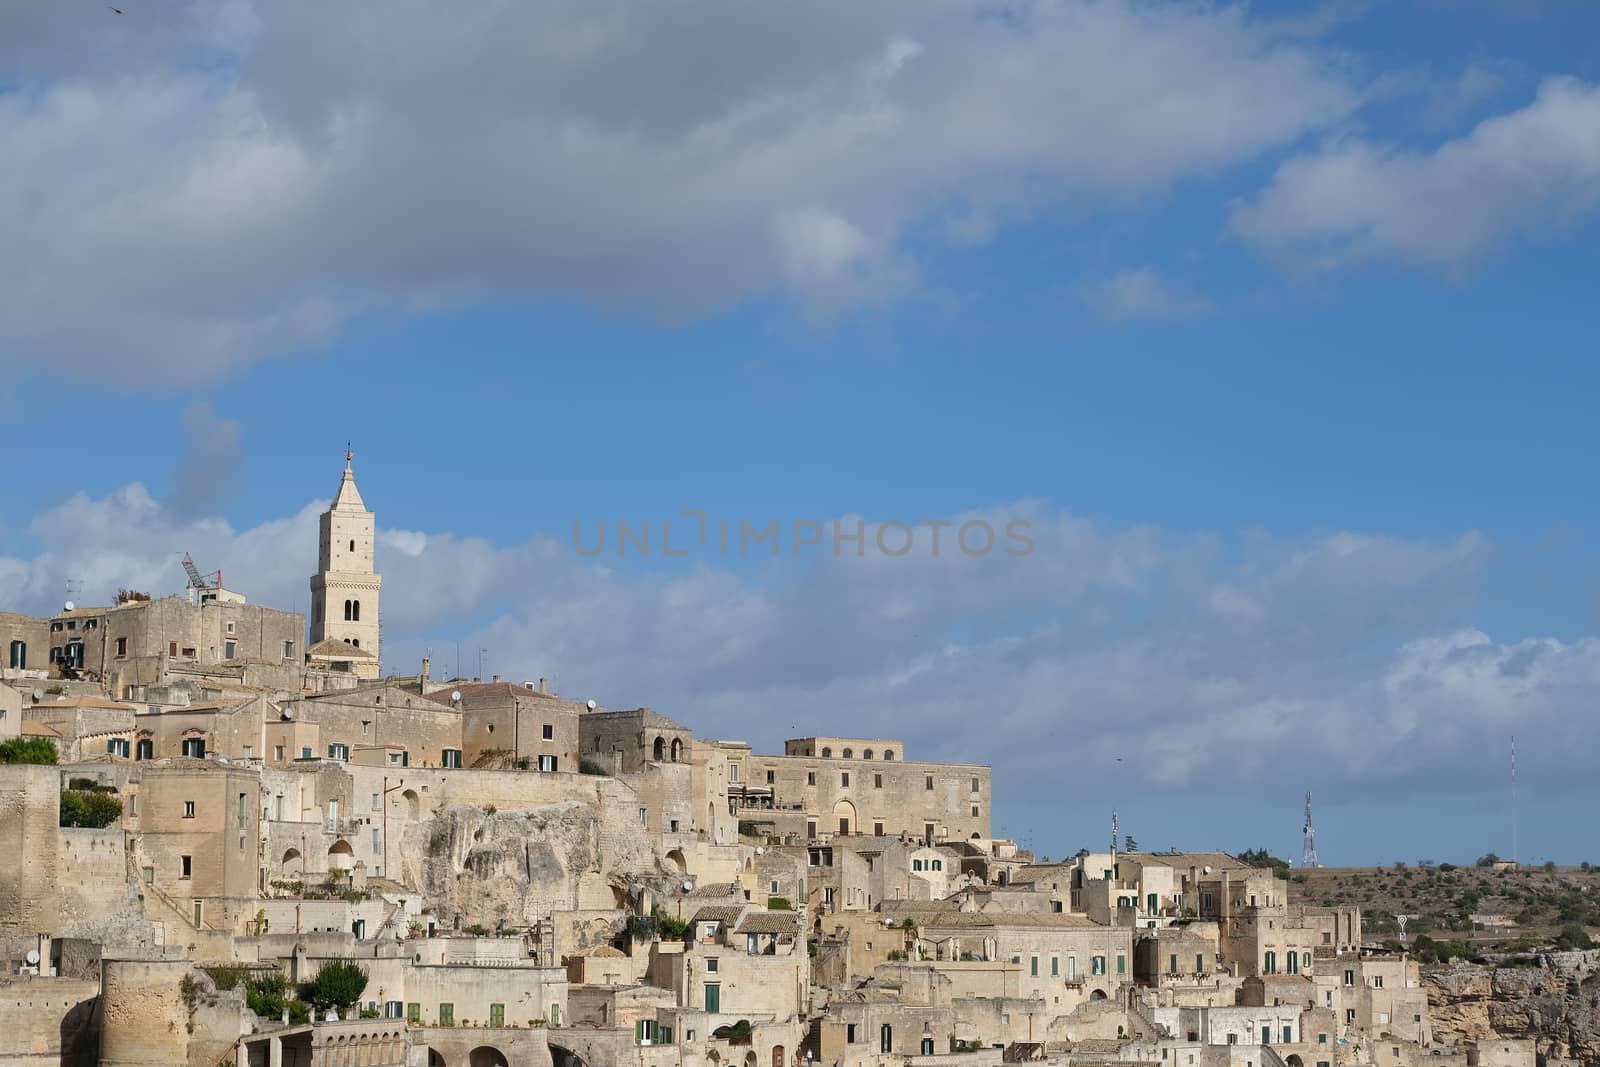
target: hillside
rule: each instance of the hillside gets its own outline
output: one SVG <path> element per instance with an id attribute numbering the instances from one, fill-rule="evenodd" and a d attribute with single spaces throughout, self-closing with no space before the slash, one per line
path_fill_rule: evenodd
<path id="1" fill-rule="evenodd" d="M 1493 951 L 1525 951 L 1541 947 L 1584 948 L 1588 936 L 1600 936 L 1600 870 L 1587 863 L 1579 867 L 1515 868 L 1429 864 L 1380 868 L 1321 868 L 1288 872 L 1291 900 L 1317 906 L 1360 905 L 1367 940 L 1399 941 L 1397 915 L 1407 915 L 1407 941 L 1420 958 L 1447 958 Z"/>

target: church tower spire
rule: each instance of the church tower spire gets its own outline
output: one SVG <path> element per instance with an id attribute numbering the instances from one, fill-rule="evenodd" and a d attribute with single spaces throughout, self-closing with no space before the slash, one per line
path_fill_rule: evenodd
<path id="1" fill-rule="evenodd" d="M 318 573 L 310 578 L 311 602 L 310 645 L 314 647 L 328 640 L 344 642 L 367 654 L 354 660 L 354 669 L 359 676 L 378 678 L 380 650 L 379 605 L 381 577 L 375 570 L 375 516 L 366 508 L 355 483 L 352 466 L 353 454 L 347 446 L 340 487 L 330 508 L 320 516 Z"/>

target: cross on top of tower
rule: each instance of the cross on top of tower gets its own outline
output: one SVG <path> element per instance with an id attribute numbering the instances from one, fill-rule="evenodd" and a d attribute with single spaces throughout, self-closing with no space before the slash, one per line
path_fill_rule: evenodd
<path id="1" fill-rule="evenodd" d="M 350 447 L 350 443 L 347 439 L 347 446 L 343 453 L 347 469 L 349 469 L 353 458 L 353 452 Z"/>

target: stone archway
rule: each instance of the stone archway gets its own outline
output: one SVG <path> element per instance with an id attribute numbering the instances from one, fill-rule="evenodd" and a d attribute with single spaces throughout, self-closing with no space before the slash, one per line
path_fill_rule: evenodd
<path id="1" fill-rule="evenodd" d="M 553 1067 L 588 1067 L 587 1062 L 578 1054 L 569 1048 L 552 1043 L 548 1045 Z"/>
<path id="2" fill-rule="evenodd" d="M 485 1045 L 473 1049 L 469 1055 L 468 1062 L 468 1067 L 509 1067 L 509 1061 L 496 1047 Z"/>
<path id="3" fill-rule="evenodd" d="M 847 800 L 841 800 L 835 804 L 833 814 L 834 824 L 841 835 L 857 833 L 858 827 L 855 805 Z"/>
<path id="4" fill-rule="evenodd" d="M 687 873 L 687 867 L 686 858 L 682 850 L 678 849 L 672 849 L 667 854 L 667 858 L 674 866 L 679 874 Z"/>
<path id="5" fill-rule="evenodd" d="M 1096 989 L 1091 992 L 1089 1000 L 1094 1001 L 1102 1001 L 1107 999 L 1107 993 L 1102 989 Z"/>
<path id="6" fill-rule="evenodd" d="M 328 850 L 328 867 L 330 871 L 337 869 L 342 870 L 351 870 L 354 865 L 354 847 L 347 841 L 342 839 L 335 842 Z"/>
<path id="7" fill-rule="evenodd" d="M 446 1067 L 446 1062 L 443 1056 L 436 1050 L 428 1049 L 428 1063 L 429 1067 Z"/>
<path id="8" fill-rule="evenodd" d="M 292 876 L 303 875 L 305 865 L 299 849 L 291 847 L 284 852 L 281 861 L 281 869 L 287 880 L 294 880 Z"/>

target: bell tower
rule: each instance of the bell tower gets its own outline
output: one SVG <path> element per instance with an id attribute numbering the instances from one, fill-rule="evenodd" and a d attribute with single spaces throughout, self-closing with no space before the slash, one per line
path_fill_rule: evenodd
<path id="1" fill-rule="evenodd" d="M 341 483 L 330 509 L 320 516 L 318 572 L 310 580 L 311 602 L 310 646 L 329 639 L 342 641 L 371 654 L 370 676 L 377 677 L 380 651 L 379 605 L 381 577 L 375 570 L 375 517 L 365 506 L 355 484 L 352 468 L 353 453 L 347 447 Z"/>

